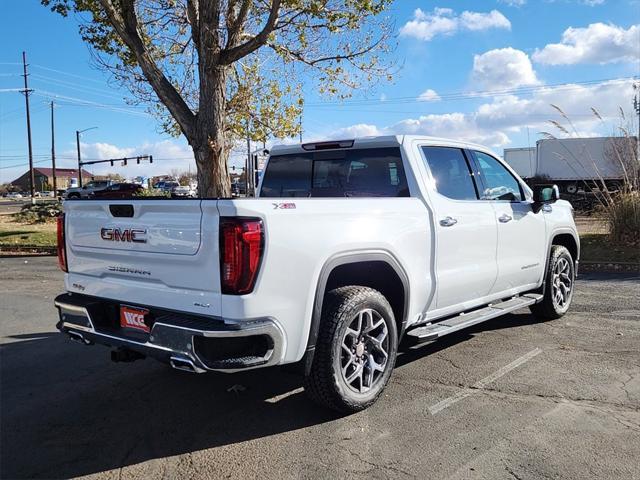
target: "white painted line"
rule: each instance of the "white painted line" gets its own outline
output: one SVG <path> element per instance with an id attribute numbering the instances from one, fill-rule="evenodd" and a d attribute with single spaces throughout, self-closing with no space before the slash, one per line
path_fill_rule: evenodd
<path id="1" fill-rule="evenodd" d="M 434 415 L 485 387 L 489 384 L 495 381 L 516 368 L 522 365 L 542 352 L 541 348 L 535 348 L 535 349 L 522 356 L 493 373 L 477 382 L 470 388 L 461 391 L 454 395 L 443 400 L 428 408 L 429 412 Z"/>

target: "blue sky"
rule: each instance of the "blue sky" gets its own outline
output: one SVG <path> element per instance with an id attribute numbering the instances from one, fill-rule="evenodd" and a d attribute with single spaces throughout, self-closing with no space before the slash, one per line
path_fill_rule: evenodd
<path id="1" fill-rule="evenodd" d="M 542 131 L 553 131 L 547 119 L 559 119 L 549 103 L 558 104 L 570 115 L 579 134 L 594 135 L 611 132 L 619 104 L 631 113 L 631 82 L 609 80 L 640 76 L 640 3 L 636 0 L 550 0 L 452 1 L 397 0 L 391 10 L 397 34 L 397 47 L 390 57 L 400 67 L 391 83 L 381 83 L 357 93 L 351 101 L 318 105 L 324 101 L 312 91 L 305 92 L 307 104 L 304 114 L 305 139 L 387 133 L 419 133 L 472 140 L 492 146 L 500 154 L 503 148 L 532 145 Z M 48 104 L 52 98 L 60 104 L 56 109 L 56 149 L 60 167 L 73 167 L 75 159 L 75 130 L 98 126 L 82 136 L 84 158 L 110 158 L 126 155 L 152 153 L 157 160 L 151 170 L 155 174 L 194 168 L 187 142 L 158 133 L 154 119 L 145 115 L 143 109 L 126 106 L 122 100 L 126 93 L 93 66 L 91 54 L 78 35 L 76 19 L 56 16 L 35 0 L 3 3 L 0 23 L 0 183 L 10 181 L 25 171 L 28 162 L 23 95 L 6 89 L 22 88 L 21 51 L 26 50 L 30 67 L 31 104 L 34 156 L 38 166 L 50 166 L 50 114 Z M 591 115 L 590 107 L 596 107 L 608 122 L 604 125 Z M 124 175 L 136 175 L 146 166 L 117 170 Z M 93 171 L 105 174 L 111 167 L 99 167 Z M 232 163 L 240 166 L 241 158 L 234 158 Z"/>

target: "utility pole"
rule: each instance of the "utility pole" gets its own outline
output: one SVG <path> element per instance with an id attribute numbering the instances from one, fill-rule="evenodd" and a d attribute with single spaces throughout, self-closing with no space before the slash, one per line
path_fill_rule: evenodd
<path id="1" fill-rule="evenodd" d="M 28 147 L 29 169 L 30 191 L 32 202 L 33 204 L 35 202 L 34 177 L 32 144 L 30 119 L 29 96 L 32 90 L 28 88 L 28 78 L 26 58 L 26 52 L 22 51 L 23 63 L 24 88 L 21 92 L 25 95 L 26 117 L 27 127 Z"/>
<path id="2" fill-rule="evenodd" d="M 80 134 L 84 132 L 99 128 L 97 127 L 91 127 L 78 131 L 77 129 L 76 132 L 77 154 L 78 164 L 78 184 L 80 188 L 83 186 L 82 181 L 82 164 L 81 157 L 80 138 Z"/>
<path id="3" fill-rule="evenodd" d="M 303 138 L 302 119 L 302 111 L 301 111 L 299 119 L 299 138 L 301 144 L 303 142 Z"/>
<path id="4" fill-rule="evenodd" d="M 57 183 L 56 174 L 55 151 L 55 140 L 54 117 L 54 103 L 52 100 L 50 104 L 51 108 L 51 149 L 52 167 L 53 187 L 54 197 L 57 197 Z"/>
<path id="5" fill-rule="evenodd" d="M 247 139 L 247 160 L 245 172 L 245 181 L 246 195 L 247 197 L 252 196 L 253 192 L 253 181 L 254 183 L 252 164 L 251 146 L 250 131 L 250 120 L 251 119 L 247 118 L 246 126 L 247 134 L 246 141 Z"/>
<path id="6" fill-rule="evenodd" d="M 76 130 L 77 153 L 78 167 L 78 184 L 81 189 L 82 186 L 82 169 L 81 160 L 80 139 L 80 131 Z"/>

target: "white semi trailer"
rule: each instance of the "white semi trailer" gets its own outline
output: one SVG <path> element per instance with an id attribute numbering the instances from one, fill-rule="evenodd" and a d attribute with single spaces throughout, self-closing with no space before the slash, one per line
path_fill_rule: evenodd
<path id="1" fill-rule="evenodd" d="M 594 137 L 589 138 L 545 139 L 536 142 L 536 148 L 505 149 L 504 153 L 505 161 L 511 165 L 519 175 L 526 179 L 536 177 L 557 184 L 563 192 L 574 193 L 594 187 L 601 188 L 603 180 L 609 190 L 616 190 L 624 177 L 624 171 L 621 159 L 630 154 L 634 151 L 636 142 L 628 138 L 612 137 Z"/>

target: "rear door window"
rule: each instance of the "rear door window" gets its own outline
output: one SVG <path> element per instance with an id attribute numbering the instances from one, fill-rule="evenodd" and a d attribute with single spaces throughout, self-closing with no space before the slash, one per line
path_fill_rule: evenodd
<path id="1" fill-rule="evenodd" d="M 264 176 L 260 197 L 403 197 L 410 196 L 399 148 L 386 148 L 325 151 L 272 156 L 269 160 Z"/>
<path id="2" fill-rule="evenodd" d="M 470 166 L 462 150 L 458 148 L 430 146 L 423 147 L 424 154 L 435 184 L 436 191 L 447 198 L 458 200 L 478 200 L 477 191 Z"/>

